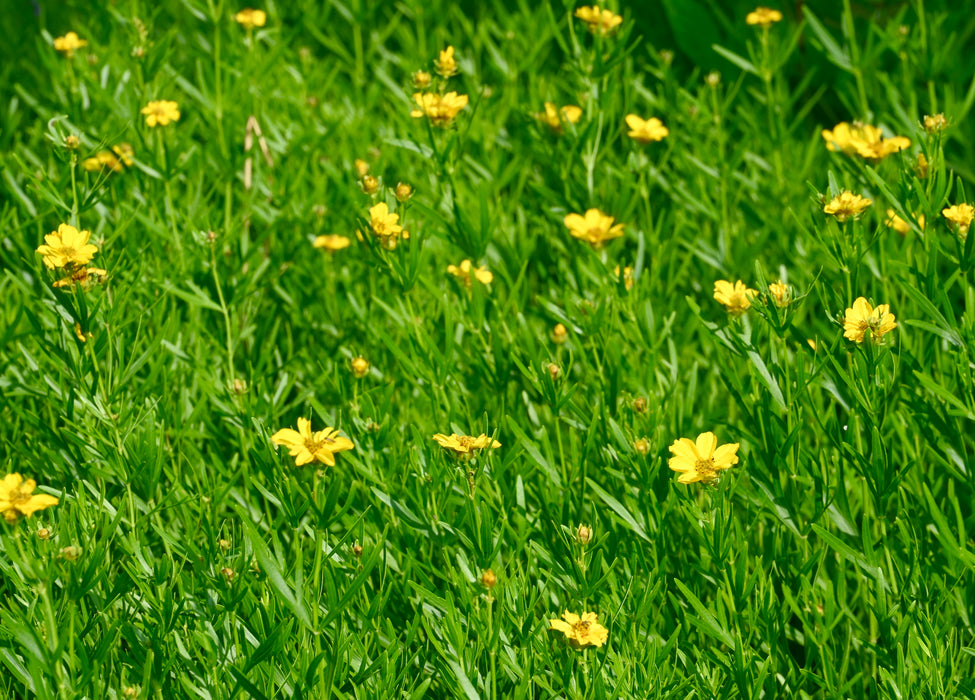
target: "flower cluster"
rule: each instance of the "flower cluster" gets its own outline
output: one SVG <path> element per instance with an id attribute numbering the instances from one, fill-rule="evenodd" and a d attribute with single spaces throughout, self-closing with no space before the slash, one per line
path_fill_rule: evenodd
<path id="1" fill-rule="evenodd" d="M 544 112 L 539 112 L 532 115 L 535 119 L 549 128 L 553 133 L 560 134 L 564 132 L 564 124 L 574 124 L 578 123 L 582 115 L 583 111 L 580 107 L 573 105 L 566 105 L 560 108 L 555 103 L 549 102 L 544 103 Z"/>
<path id="2" fill-rule="evenodd" d="M 469 290 L 472 286 L 472 280 L 476 280 L 485 285 L 490 284 L 493 280 L 493 274 L 485 268 L 474 267 L 469 259 L 464 259 L 459 266 L 449 265 L 447 271 Z"/>
<path id="3" fill-rule="evenodd" d="M 87 171 L 91 172 L 105 170 L 116 173 L 122 173 L 125 167 L 130 167 L 134 162 L 133 158 L 134 152 L 132 146 L 126 142 L 115 146 L 110 150 L 97 152 L 95 156 L 82 160 L 82 167 Z"/>
<path id="4" fill-rule="evenodd" d="M 414 93 L 412 97 L 418 108 L 411 111 L 411 117 L 416 118 L 426 117 L 432 126 L 439 128 L 446 128 L 453 124 L 456 117 L 469 104 L 469 97 L 465 94 L 460 94 L 455 91 L 444 92 L 446 81 L 460 71 L 454 55 L 454 46 L 447 46 L 435 61 L 435 69 L 443 80 L 438 92 L 424 92 L 431 84 L 431 76 L 422 70 L 414 73 L 414 84 L 422 91 Z"/>

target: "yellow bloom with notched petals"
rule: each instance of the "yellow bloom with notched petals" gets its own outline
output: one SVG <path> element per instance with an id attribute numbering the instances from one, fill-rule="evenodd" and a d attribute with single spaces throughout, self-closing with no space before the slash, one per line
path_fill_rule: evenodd
<path id="1" fill-rule="evenodd" d="M 958 231 L 963 237 L 966 236 L 972 223 L 975 218 L 975 207 L 966 203 L 946 207 L 942 212 L 943 216 L 952 224 L 958 227 Z"/>
<path id="2" fill-rule="evenodd" d="M 501 447 L 501 443 L 482 433 L 478 437 L 454 434 L 449 436 L 437 433 L 433 435 L 432 439 L 453 456 L 464 461 L 470 460 L 481 450 L 487 448 L 495 449 Z"/>
<path id="3" fill-rule="evenodd" d="M 923 124 L 927 133 L 932 134 L 940 132 L 948 127 L 948 123 L 943 113 L 939 113 L 934 115 L 925 115 L 923 119 Z"/>
<path id="4" fill-rule="evenodd" d="M 80 39 L 77 33 L 72 31 L 63 36 L 55 38 L 53 41 L 54 48 L 58 51 L 64 53 L 67 58 L 73 58 L 75 50 L 82 48 L 88 45 L 88 41 Z"/>
<path id="5" fill-rule="evenodd" d="M 470 289 L 472 285 L 472 280 L 475 279 L 482 284 L 487 285 L 493 281 L 493 274 L 485 268 L 474 267 L 469 259 L 464 259 L 459 266 L 449 265 L 446 271 L 460 281 L 466 288 Z"/>
<path id="6" fill-rule="evenodd" d="M 537 120 L 545 125 L 554 132 L 561 134 L 565 123 L 575 124 L 580 120 L 583 111 L 580 107 L 573 105 L 566 105 L 559 109 L 556 104 L 549 102 L 545 102 L 545 112 L 534 113 L 532 116 Z"/>
<path id="7" fill-rule="evenodd" d="M 594 248 L 601 248 L 607 241 L 623 236 L 624 223 L 614 224 L 614 218 L 603 213 L 599 209 L 591 208 L 583 215 L 572 213 L 564 217 L 564 223 L 573 237 L 586 241 Z"/>
<path id="8" fill-rule="evenodd" d="M 587 27 L 591 33 L 598 34 L 605 36 L 615 32 L 618 27 L 622 22 L 622 17 L 614 13 L 608 9 L 602 9 L 597 5 L 589 7 L 586 6 L 576 9 L 574 16 L 586 23 Z"/>
<path id="9" fill-rule="evenodd" d="M 389 211 L 388 206 L 385 202 L 380 202 L 373 206 L 369 209 L 370 221 L 370 227 L 375 235 L 379 238 L 384 246 L 391 249 L 395 247 L 396 239 L 402 235 L 405 236 L 402 226 L 398 225 L 399 215 Z"/>
<path id="10" fill-rule="evenodd" d="M 295 458 L 296 466 L 301 466 L 313 462 L 319 462 L 331 466 L 335 465 L 334 453 L 354 449 L 354 444 L 347 438 L 338 435 L 338 430 L 331 427 L 312 433 L 310 420 L 303 418 L 297 418 L 298 431 L 288 428 L 279 430 L 271 438 L 272 443 L 278 446 L 287 446 L 290 456 Z"/>
<path id="11" fill-rule="evenodd" d="M 82 166 L 86 171 L 91 172 L 105 170 L 116 173 L 123 173 L 124 168 L 132 165 L 134 161 L 132 156 L 134 152 L 132 146 L 126 142 L 115 146 L 109 151 L 102 151 L 93 156 L 82 161 Z"/>
<path id="12" fill-rule="evenodd" d="M 872 204 L 872 200 L 863 196 L 854 194 L 852 192 L 844 190 L 825 205 L 823 210 L 826 214 L 834 216 L 841 223 L 850 218 L 857 218 Z"/>
<path id="13" fill-rule="evenodd" d="M 660 141 L 666 137 L 669 133 L 669 129 L 659 119 L 655 117 L 645 120 L 634 114 L 630 114 L 625 117 L 626 123 L 630 130 L 627 135 L 631 138 L 643 144 Z"/>
<path id="14" fill-rule="evenodd" d="M 720 471 L 728 469 L 739 462 L 737 454 L 739 443 L 732 443 L 718 446 L 716 436 L 709 431 L 699 435 L 695 442 L 688 438 L 679 438 L 668 448 L 674 456 L 669 459 L 668 465 L 670 469 L 680 474 L 678 481 L 684 484 L 700 482 L 710 485 L 717 481 Z"/>
<path id="15" fill-rule="evenodd" d="M 419 107 L 419 109 L 411 111 L 411 117 L 416 118 L 427 117 L 433 126 L 442 128 L 451 124 L 460 111 L 466 107 L 469 101 L 469 97 L 452 91 L 442 95 L 431 93 L 414 93 L 413 98 Z"/>
<path id="16" fill-rule="evenodd" d="M 783 16 L 780 11 L 764 7 L 759 7 L 746 15 L 746 24 L 751 25 L 757 25 L 766 28 L 782 20 Z"/>
<path id="17" fill-rule="evenodd" d="M 846 309 L 844 323 L 844 337 L 859 344 L 869 337 L 872 342 L 879 344 L 883 342 L 883 336 L 892 331 L 898 325 L 895 320 L 895 316 L 889 312 L 889 305 L 885 304 L 878 305 L 875 309 L 864 297 L 860 297 L 854 301 L 852 308 Z"/>
<path id="18" fill-rule="evenodd" d="M 777 307 L 784 308 L 788 306 L 791 300 L 790 287 L 779 280 L 778 279 L 775 283 L 770 283 L 768 287 L 770 296 Z"/>
<path id="19" fill-rule="evenodd" d="M 549 620 L 549 629 L 563 634 L 569 645 L 576 650 L 580 650 L 590 647 L 601 647 L 606 643 L 608 636 L 608 630 L 598 622 L 598 615 L 594 612 L 584 612 L 581 616 L 567 611 L 562 614 L 561 619 L 555 619 Z"/>
<path id="20" fill-rule="evenodd" d="M 33 494 L 36 484 L 33 479 L 24 480 L 19 473 L 12 473 L 6 475 L 0 482 L 0 513 L 8 524 L 14 524 L 21 516 L 29 516 L 38 511 L 58 504 L 59 498 L 44 494 Z"/>
<path id="21" fill-rule="evenodd" d="M 454 46 L 448 45 L 445 49 L 441 51 L 438 58 L 434 62 L 436 71 L 442 78 L 449 78 L 458 73 L 458 65 L 454 56 Z"/>
<path id="22" fill-rule="evenodd" d="M 714 299 L 723 305 L 729 313 L 737 316 L 748 310 L 751 305 L 751 298 L 758 294 L 757 290 L 748 288 L 743 281 L 738 280 L 733 284 L 726 280 L 719 280 L 714 283 Z"/>
<path id="23" fill-rule="evenodd" d="M 828 149 L 832 151 L 840 150 L 849 155 L 857 155 L 871 161 L 877 162 L 889 155 L 910 147 L 911 141 L 904 137 L 884 138 L 883 133 L 878 127 L 857 122 L 852 123 L 842 122 L 835 126 L 833 130 L 822 130 L 822 137 L 826 140 Z"/>
<path id="24" fill-rule="evenodd" d="M 98 250 L 97 246 L 89 243 L 90 231 L 85 230 L 81 231 L 69 224 L 61 223 L 56 231 L 45 236 L 45 243 L 37 248 L 36 252 L 42 255 L 44 264 L 50 269 L 62 268 L 69 266 L 83 266 L 87 264 Z"/>
<path id="25" fill-rule="evenodd" d="M 257 27 L 261 27 L 265 26 L 267 17 L 266 13 L 262 10 L 257 9 L 245 8 L 234 15 L 234 20 L 247 30 L 251 30 Z"/>
<path id="26" fill-rule="evenodd" d="M 174 101 L 162 100 L 158 101 L 151 101 L 140 111 L 146 118 L 146 123 L 147 127 L 165 126 L 180 119 L 181 114 L 178 108 L 178 103 Z"/>

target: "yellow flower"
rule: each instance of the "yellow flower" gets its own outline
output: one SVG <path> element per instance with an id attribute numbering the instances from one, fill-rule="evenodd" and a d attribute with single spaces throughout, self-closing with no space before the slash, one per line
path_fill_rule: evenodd
<path id="1" fill-rule="evenodd" d="M 732 443 L 718 446 L 716 436 L 709 431 L 699 435 L 695 442 L 688 438 L 679 438 L 668 448 L 674 456 L 669 459 L 668 465 L 670 469 L 679 473 L 678 482 L 685 484 L 700 482 L 711 485 L 718 479 L 720 470 L 728 469 L 739 462 L 737 454 L 739 443 Z"/>
<path id="2" fill-rule="evenodd" d="M 329 427 L 321 431 L 312 432 L 310 419 L 297 418 L 298 431 L 288 428 L 279 430 L 271 438 L 272 443 L 279 446 L 287 446 L 290 456 L 295 457 L 296 466 L 301 466 L 313 462 L 320 462 L 330 466 L 335 466 L 335 460 L 334 453 L 354 449 L 354 444 L 347 438 L 338 435 L 337 429 Z"/>
<path id="3" fill-rule="evenodd" d="M 370 363 L 364 358 L 360 356 L 355 358 L 351 362 L 351 368 L 355 377 L 360 378 L 364 377 L 368 372 L 370 365 Z"/>
<path id="4" fill-rule="evenodd" d="M 561 619 L 555 619 L 549 620 L 549 629 L 562 633 L 568 642 L 574 649 L 579 650 L 589 647 L 601 647 L 606 643 L 608 636 L 608 630 L 597 621 L 598 617 L 595 612 L 585 612 L 580 616 L 567 611 L 562 614 Z"/>
<path id="5" fill-rule="evenodd" d="M 769 293 L 777 307 L 782 308 L 786 307 L 790 302 L 790 290 L 788 285 L 782 283 L 781 280 L 777 280 L 776 282 L 769 284 Z"/>
<path id="6" fill-rule="evenodd" d="M 751 297 L 757 294 L 757 290 L 748 288 L 740 279 L 733 284 L 725 280 L 719 280 L 714 283 L 714 299 L 725 306 L 726 310 L 733 315 L 740 315 L 749 309 L 751 305 Z"/>
<path id="7" fill-rule="evenodd" d="M 87 171 L 91 172 L 105 169 L 115 173 L 123 173 L 124 167 L 131 166 L 134 162 L 132 157 L 134 152 L 132 146 L 126 142 L 112 147 L 112 151 L 102 151 L 93 156 L 82 161 L 82 167 Z"/>
<path id="8" fill-rule="evenodd" d="M 886 213 L 888 218 L 885 224 L 893 229 L 902 235 L 906 235 L 910 230 L 910 224 L 906 221 L 899 217 L 893 209 L 887 209 Z M 916 222 L 921 231 L 925 230 L 926 221 L 923 214 L 919 215 L 915 214 Z"/>
<path id="9" fill-rule="evenodd" d="M 555 133 L 562 133 L 563 129 L 564 123 L 576 124 L 580 120 L 582 113 L 582 109 L 574 105 L 568 105 L 558 108 L 556 104 L 549 102 L 545 102 L 545 112 L 535 113 L 532 115 L 535 119 L 544 124 Z"/>
<path id="10" fill-rule="evenodd" d="M 178 121 L 181 117 L 177 102 L 164 100 L 158 101 L 150 101 L 140 112 L 146 116 L 146 124 L 148 127 L 165 126 L 172 122 Z"/>
<path id="11" fill-rule="evenodd" d="M 403 203 L 409 200 L 413 195 L 413 190 L 410 184 L 399 182 L 396 186 L 394 193 L 397 201 Z"/>
<path id="12" fill-rule="evenodd" d="M 588 28 L 591 33 L 598 34 L 605 36 L 613 33 L 622 22 L 622 17 L 614 13 L 608 9 L 602 9 L 597 5 L 589 7 L 581 7 L 575 10 L 574 15 L 586 23 Z"/>
<path id="13" fill-rule="evenodd" d="M 379 190 L 379 180 L 374 176 L 366 174 L 368 175 L 363 176 L 360 182 L 363 192 L 368 195 L 373 195 Z"/>
<path id="14" fill-rule="evenodd" d="M 384 202 L 380 202 L 369 209 L 370 221 L 370 226 L 374 234 L 379 237 L 383 245 L 390 249 L 394 248 L 396 244 L 396 240 L 401 234 L 405 238 L 406 236 L 402 226 L 398 225 L 399 215 L 394 213 L 389 212 L 388 205 Z"/>
<path id="15" fill-rule="evenodd" d="M 64 36 L 55 38 L 53 42 L 54 48 L 58 51 L 64 53 L 67 58 L 73 58 L 75 50 L 88 46 L 88 42 L 79 38 L 75 32 L 71 31 Z"/>
<path id="16" fill-rule="evenodd" d="M 764 28 L 768 28 L 773 24 L 782 20 L 783 16 L 780 11 L 764 7 L 758 7 L 753 11 L 748 13 L 746 17 L 746 24 L 751 25 L 758 25 Z"/>
<path id="17" fill-rule="evenodd" d="M 333 234 L 317 236 L 313 244 L 314 248 L 321 248 L 333 252 L 346 248 L 351 244 L 351 239 L 345 236 Z"/>
<path id="18" fill-rule="evenodd" d="M 911 141 L 904 137 L 893 137 L 889 139 L 885 139 L 881 130 L 877 127 L 857 122 L 851 124 L 842 121 L 831 131 L 823 129 L 822 134 L 827 143 L 827 148 L 832 151 L 840 150 L 849 155 L 857 155 L 872 161 L 878 161 L 891 154 L 910 147 Z"/>
<path id="19" fill-rule="evenodd" d="M 96 268 L 83 267 L 77 267 L 72 269 L 70 274 L 52 283 L 54 288 L 60 288 L 72 285 L 76 283 L 80 284 L 87 289 L 93 284 L 98 282 L 103 278 L 107 276 L 107 270 Z"/>
<path id="20" fill-rule="evenodd" d="M 857 343 L 863 343 L 869 330 L 870 340 L 875 343 L 881 343 L 883 336 L 897 327 L 894 315 L 889 313 L 889 305 L 885 304 L 878 305 L 875 309 L 864 297 L 859 297 L 854 302 L 852 308 L 846 309 L 844 324 L 844 337 Z"/>
<path id="21" fill-rule="evenodd" d="M 844 222 L 849 218 L 855 218 L 859 216 L 872 204 L 872 200 L 852 193 L 852 192 L 844 190 L 825 205 L 823 210 L 826 214 L 834 216 L 840 222 Z"/>
<path id="22" fill-rule="evenodd" d="M 586 241 L 594 248 L 600 248 L 605 242 L 623 235 L 624 223 L 613 225 L 614 218 L 603 213 L 598 209 L 590 208 L 584 216 L 573 213 L 564 217 L 564 223 L 569 229 L 572 236 Z"/>
<path id="23" fill-rule="evenodd" d="M 468 103 L 469 99 L 467 95 L 461 95 L 452 91 L 442 95 L 431 93 L 414 93 L 413 98 L 420 108 L 411 112 L 411 117 L 416 118 L 427 117 L 433 126 L 444 128 L 451 124 L 457 115 Z"/>
<path id="24" fill-rule="evenodd" d="M 966 203 L 946 207 L 942 212 L 943 216 L 950 222 L 958 227 L 958 231 L 963 237 L 967 236 L 968 231 L 975 217 L 975 208 Z"/>
<path id="25" fill-rule="evenodd" d="M 440 52 L 438 59 L 434 61 L 436 72 L 444 78 L 449 78 L 458 73 L 458 66 L 454 57 L 454 46 L 448 46 Z"/>
<path id="26" fill-rule="evenodd" d="M 501 443 L 484 434 L 475 437 L 471 436 L 453 434 L 449 436 L 437 433 L 431 438 L 455 457 L 465 461 L 472 459 L 481 450 L 485 448 L 495 449 L 501 447 Z"/>
<path id="27" fill-rule="evenodd" d="M 649 440 L 645 437 L 641 437 L 633 442 L 633 447 L 636 452 L 643 456 L 648 455 L 651 448 Z"/>
<path id="28" fill-rule="evenodd" d="M 257 27 L 261 27 L 265 26 L 267 17 L 265 11 L 247 8 L 240 11 L 234 15 L 233 19 L 249 31 Z"/>
<path id="29" fill-rule="evenodd" d="M 923 152 L 919 152 L 917 157 L 916 170 L 918 176 L 922 179 L 926 178 L 928 176 L 929 168 L 928 160 Z"/>
<path id="30" fill-rule="evenodd" d="M 365 160 L 359 159 L 354 159 L 354 166 L 360 178 L 365 177 L 369 172 L 370 168 L 369 164 Z"/>
<path id="31" fill-rule="evenodd" d="M 457 278 L 467 289 L 471 288 L 473 277 L 482 284 L 490 284 L 493 280 L 493 274 L 485 268 L 480 268 L 474 267 L 469 259 L 464 259 L 459 266 L 448 265 L 447 272 Z"/>
<path id="32" fill-rule="evenodd" d="M 936 133 L 942 131 L 947 128 L 948 123 L 943 113 L 939 113 L 934 115 L 926 115 L 923 119 L 923 124 L 926 131 L 930 134 Z"/>
<path id="33" fill-rule="evenodd" d="M 13 524 L 22 516 L 29 516 L 38 511 L 58 504 L 59 499 L 53 496 L 42 494 L 31 495 L 37 485 L 33 479 L 24 480 L 19 473 L 12 473 L 6 475 L 0 482 L 0 511 L 7 523 Z"/>
<path id="34" fill-rule="evenodd" d="M 624 118 L 630 130 L 628 134 L 629 137 L 644 144 L 659 141 L 665 138 L 669 133 L 668 128 L 663 125 L 660 119 L 655 117 L 645 120 L 634 114 L 629 114 Z"/>
<path id="35" fill-rule="evenodd" d="M 79 232 L 77 228 L 68 224 L 61 223 L 57 231 L 45 236 L 45 244 L 38 247 L 35 251 L 42 255 L 44 264 L 50 269 L 54 269 L 69 266 L 83 266 L 87 264 L 98 250 L 96 246 L 88 243 L 90 236 L 90 231 L 84 230 Z"/>
<path id="36" fill-rule="evenodd" d="M 432 77 L 429 72 L 418 70 L 412 74 L 413 83 L 416 88 L 421 89 L 425 89 L 429 87 L 432 81 Z"/>

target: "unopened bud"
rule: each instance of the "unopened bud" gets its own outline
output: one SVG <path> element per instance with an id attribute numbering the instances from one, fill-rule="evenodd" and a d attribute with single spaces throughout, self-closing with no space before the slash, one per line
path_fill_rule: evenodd
<path id="1" fill-rule="evenodd" d="M 580 525 L 577 527 L 576 534 L 576 538 L 579 543 L 583 545 L 587 545 L 592 541 L 593 533 L 591 526 Z"/>
<path id="2" fill-rule="evenodd" d="M 486 569 L 482 574 L 480 580 L 481 584 L 487 588 L 492 589 L 497 583 L 497 576 L 492 569 Z"/>

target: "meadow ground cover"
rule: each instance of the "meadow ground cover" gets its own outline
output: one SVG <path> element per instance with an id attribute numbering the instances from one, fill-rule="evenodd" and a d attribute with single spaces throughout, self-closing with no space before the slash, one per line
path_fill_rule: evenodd
<path id="1" fill-rule="evenodd" d="M 8 6 L 0 72 L 0 447 L 0 698 L 891 698 L 975 698 L 975 236 L 969 234 L 975 200 L 975 21 L 963 2 L 821 2 L 758 8 L 738 2 L 675 0 L 596 7 L 564 3 L 298 0 L 251 8 L 211 0 L 38 3 Z"/>

